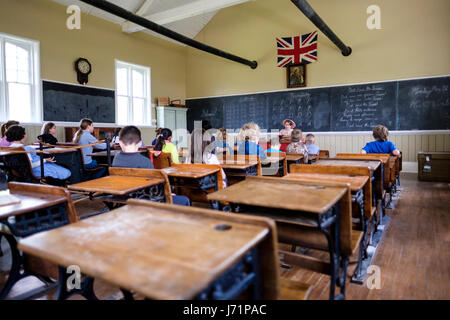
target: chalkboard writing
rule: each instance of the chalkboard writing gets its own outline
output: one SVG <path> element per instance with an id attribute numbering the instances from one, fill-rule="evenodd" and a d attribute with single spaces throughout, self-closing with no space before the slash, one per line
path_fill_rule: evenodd
<path id="1" fill-rule="evenodd" d="M 114 90 L 102 89 L 47 81 L 43 81 L 43 107 L 44 121 L 55 121 L 78 122 L 83 118 L 89 118 L 95 122 L 100 123 L 115 123 L 115 94 Z"/>
<path id="2" fill-rule="evenodd" d="M 371 131 L 373 127 L 379 124 L 383 124 L 391 130 L 411 130 L 418 129 L 427 130 L 450 129 L 450 76 L 410 80 L 394 81 L 320 88 L 304 89 L 254 94 L 209 98 L 187 99 L 186 103 L 188 108 L 188 129 L 192 130 L 194 120 L 209 120 L 214 128 L 239 129 L 244 123 L 252 121 L 257 123 L 262 129 L 281 129 L 283 120 L 288 118 L 294 120 L 298 128 L 308 132 L 321 131 Z"/>

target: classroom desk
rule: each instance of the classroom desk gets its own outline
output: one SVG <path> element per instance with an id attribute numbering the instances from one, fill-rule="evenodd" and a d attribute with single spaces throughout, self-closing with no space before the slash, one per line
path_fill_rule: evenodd
<path id="1" fill-rule="evenodd" d="M 349 191 L 347 185 L 333 186 L 325 186 L 314 183 L 305 184 L 301 182 L 286 179 L 262 177 L 247 177 L 246 180 L 214 193 L 208 195 L 208 199 L 218 201 L 230 203 L 231 211 L 267 217 L 275 220 L 279 229 L 279 223 L 288 224 L 292 227 L 296 226 L 305 226 L 317 230 L 327 238 L 327 250 L 330 254 L 331 272 L 330 299 L 343 298 L 343 293 L 345 289 L 345 284 L 341 288 L 341 294 L 337 296 L 334 295 L 336 283 L 340 277 L 339 263 L 341 255 L 341 236 L 345 239 L 346 235 L 351 234 L 351 214 L 348 210 L 348 217 L 339 214 L 339 201 L 345 197 Z M 345 232 L 341 232 L 340 224 Z M 332 230 L 330 235 L 328 228 Z M 297 233 L 301 233 L 300 228 Z"/>
<path id="2" fill-rule="evenodd" d="M 235 183 L 242 181 L 247 176 L 258 176 L 258 161 L 247 161 L 231 159 L 227 159 L 219 162 L 226 175 L 228 184 L 229 186 Z"/>
<path id="3" fill-rule="evenodd" d="M 71 175 L 69 179 L 69 184 L 73 184 L 81 182 L 83 179 L 83 170 L 81 156 L 77 149 L 65 148 L 61 148 L 66 150 L 66 152 L 59 152 L 52 155 L 55 159 L 56 163 L 63 166 L 71 171 Z M 44 151 L 51 150 L 53 149 L 47 149 Z M 56 149 L 58 148 L 53 148 Z"/>
<path id="4" fill-rule="evenodd" d="M 360 248 L 357 267 L 353 276 L 353 281 L 360 283 L 363 277 L 361 267 L 364 256 L 363 255 L 365 248 L 367 236 L 367 222 L 365 203 L 371 204 L 371 197 L 369 185 L 369 177 L 361 175 L 339 174 L 311 173 L 309 172 L 302 172 L 298 173 L 290 173 L 282 179 L 288 179 L 302 181 L 333 182 L 338 182 L 351 185 L 350 186 L 352 197 L 352 202 L 356 202 L 358 204 L 360 211 L 356 213 L 361 222 L 361 226 L 363 231 L 362 242 L 364 245 L 360 246 Z M 367 274 L 365 270 L 363 274 Z M 370 217 L 370 210 L 368 214 Z"/>
<path id="5" fill-rule="evenodd" d="M 220 171 L 219 166 L 215 167 L 202 164 L 172 164 L 171 167 L 160 169 L 168 175 L 170 183 L 176 189 L 175 193 L 185 195 L 199 201 L 204 201 L 204 195 L 219 190 L 219 173 Z M 214 202 L 210 202 L 212 207 L 216 209 L 219 207 L 219 203 L 212 201 Z M 199 189 L 202 196 L 196 194 Z M 194 191 L 191 193 L 187 191 Z"/>
<path id="6" fill-rule="evenodd" d="M 287 167 L 287 172 L 289 172 L 289 168 L 291 164 L 302 164 L 303 162 L 304 155 L 303 154 L 287 153 L 286 155 Z"/>
<path id="7" fill-rule="evenodd" d="M 113 204 L 118 202 L 123 204 L 128 198 L 144 199 L 152 201 L 163 202 L 165 201 L 164 190 L 164 179 L 142 177 L 121 175 L 111 175 L 68 186 L 69 190 L 88 193 L 90 198 L 93 199 L 95 194 L 100 194 L 107 205 L 110 209 L 114 208 Z M 103 197 L 105 194 L 107 197 Z"/>
<path id="8" fill-rule="evenodd" d="M 383 225 L 384 207 L 383 203 L 384 183 L 384 166 L 381 160 L 348 159 L 338 158 L 331 158 L 327 159 L 320 159 L 314 164 L 319 165 L 348 166 L 359 166 L 368 167 L 370 171 L 373 185 L 372 189 L 373 195 L 372 199 L 374 203 L 373 205 L 377 208 L 378 217 L 377 218 L 377 228 L 383 228 L 379 226 Z M 378 206 L 377 201 L 380 205 Z"/>
<path id="9" fill-rule="evenodd" d="M 49 156 L 54 157 L 56 161 L 56 164 L 60 165 L 66 168 L 71 171 L 71 175 L 69 179 L 69 184 L 77 183 L 81 181 L 83 172 L 81 161 L 78 154 L 78 150 L 73 148 L 66 148 L 57 147 L 53 148 L 46 148 L 42 150 L 42 154 Z M 0 157 L 15 154 L 16 152 L 4 149 L 0 153 Z M 36 149 L 39 153 L 35 153 L 38 155 L 40 154 L 39 147 L 40 146 L 31 146 Z"/>
<path id="10" fill-rule="evenodd" d="M 277 173 L 280 177 L 284 176 L 286 172 L 287 174 L 287 165 L 286 156 L 276 155 L 271 155 L 266 157 L 266 159 L 262 160 L 261 159 L 262 173 L 264 175 L 273 175 Z M 276 172 L 272 172 L 271 173 L 273 164 L 277 164 L 277 168 Z M 269 170 L 266 168 L 270 168 Z M 276 153 L 271 153 L 274 154 Z"/>
<path id="11" fill-rule="evenodd" d="M 270 221 L 261 220 L 257 222 L 207 210 L 139 201 L 130 201 L 128 205 L 102 215 L 83 220 L 71 225 L 39 234 L 20 241 L 19 246 L 24 252 L 41 257 L 59 265 L 61 275 L 57 299 L 61 300 L 79 292 L 68 292 L 66 288 L 67 276 L 64 268 L 70 265 L 78 265 L 82 273 L 92 277 L 99 278 L 121 288 L 126 299 L 133 299 L 131 292 L 137 293 L 149 299 L 233 299 L 250 286 L 250 299 L 273 299 L 277 297 L 277 291 L 269 287 L 276 274 L 277 262 L 274 253 L 271 260 L 264 253 L 267 248 L 267 241 L 275 241 L 270 229 Z M 91 285 L 84 294 L 90 299 L 97 299 Z"/>
<path id="12" fill-rule="evenodd" d="M 72 204 L 67 203 L 70 195 L 65 189 L 48 186 L 24 183 L 11 182 L 9 185 L 10 194 L 21 202 L 8 205 L 0 206 L 0 223 L 8 228 L 10 232 L 2 232 L 10 247 L 11 251 L 12 261 L 11 268 L 8 279 L 4 287 L 0 293 L 0 300 L 5 299 L 15 283 L 22 279 L 31 275 L 37 276 L 48 285 L 51 281 L 45 276 L 39 275 L 29 270 L 25 264 L 24 257 L 18 249 L 17 244 L 16 237 L 27 237 L 36 233 L 60 227 L 76 220 L 74 211 L 68 214 L 67 211 L 69 205 L 73 208 Z M 21 268 L 25 270 L 21 274 Z"/>

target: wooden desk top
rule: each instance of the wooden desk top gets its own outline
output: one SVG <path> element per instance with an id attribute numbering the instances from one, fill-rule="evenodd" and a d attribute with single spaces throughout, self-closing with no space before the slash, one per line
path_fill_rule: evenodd
<path id="1" fill-rule="evenodd" d="M 60 204 L 66 202 L 67 198 L 63 196 L 54 195 L 39 193 L 27 192 L 19 193 L 10 193 L 12 195 L 20 200 L 20 203 L 3 206 L 0 207 L 0 219 L 3 219 L 12 216 L 18 215 L 40 209 Z"/>
<path id="2" fill-rule="evenodd" d="M 204 177 L 218 172 L 219 169 L 190 165 L 178 164 L 167 168 L 161 169 L 164 172 L 171 177 L 188 178 L 192 178 L 196 179 Z"/>
<path id="3" fill-rule="evenodd" d="M 273 163 L 277 162 L 282 161 L 287 157 L 285 156 L 268 156 L 265 160 L 261 160 L 261 164 Z"/>
<path id="4" fill-rule="evenodd" d="M 338 187 L 320 186 L 320 182 L 316 185 L 307 185 L 297 181 L 277 178 L 269 179 L 254 178 L 250 179 L 248 178 L 243 181 L 208 195 L 208 200 L 222 201 L 240 204 L 300 211 L 305 211 L 320 214 L 327 212 L 346 192 L 346 187 Z"/>
<path id="5" fill-rule="evenodd" d="M 107 155 L 107 151 L 98 151 L 100 152 L 95 152 L 91 154 L 86 155 L 88 156 L 95 157 L 106 157 Z M 110 151 L 110 155 L 113 156 L 114 156 L 121 151 L 119 150 L 111 149 Z"/>
<path id="6" fill-rule="evenodd" d="M 164 179 L 148 178 L 144 177 L 112 175 L 76 184 L 70 185 L 68 187 L 69 190 L 89 192 L 98 192 L 107 194 L 118 195 L 124 195 L 155 185 L 159 184 L 164 183 Z"/>
<path id="7" fill-rule="evenodd" d="M 318 165 L 323 165 L 344 166 L 361 166 L 368 167 L 372 171 L 376 170 L 380 165 L 380 161 L 376 160 L 359 160 L 339 159 L 318 159 L 315 164 Z"/>
<path id="8" fill-rule="evenodd" d="M 287 154 L 286 157 L 287 161 L 296 161 L 300 160 L 304 158 L 304 155 L 302 154 Z"/>
<path id="9" fill-rule="evenodd" d="M 349 183 L 350 185 L 351 191 L 358 191 L 362 189 L 370 177 L 366 176 L 355 175 L 337 174 L 312 173 L 304 173 L 292 173 L 282 177 L 283 179 L 306 180 L 322 181 L 331 182 L 336 182 Z"/>
<path id="10" fill-rule="evenodd" d="M 221 165 L 223 169 L 240 169 L 244 170 L 250 167 L 254 166 L 258 164 L 257 161 L 250 161 L 244 162 L 246 161 L 232 160 L 228 159 L 225 161 L 221 161 L 220 165 Z"/>
<path id="11" fill-rule="evenodd" d="M 371 160 L 380 160 L 384 163 L 382 164 L 386 164 L 389 159 L 389 154 L 365 154 L 345 155 L 339 155 L 339 154 L 335 157 L 339 159 L 357 160 L 361 160 L 359 159 L 366 160 L 364 159 Z"/>
<path id="12" fill-rule="evenodd" d="M 69 148 L 46 148 L 48 149 L 44 149 L 43 148 L 42 153 L 47 154 L 55 154 L 72 152 L 77 151 L 77 149 Z M 9 151 L 5 148 L 1 151 L 0 152 L 0 156 L 4 156 L 16 154 L 26 154 L 25 152 L 21 152 L 15 148 L 11 148 L 16 150 L 14 150 Z M 38 154 L 41 153 L 41 151 L 37 148 L 35 148 L 37 152 L 32 152 Z"/>
<path id="13" fill-rule="evenodd" d="M 80 266 L 81 272 L 95 278 L 100 278 L 121 288 L 138 293 L 150 299 L 192 299 L 208 285 L 269 234 L 269 228 L 236 220 L 220 218 L 220 214 L 206 216 L 201 213 L 187 213 L 172 206 L 153 208 L 135 205 L 128 205 L 116 210 L 56 229 L 34 235 L 20 241 L 19 248 L 25 252 L 38 256 L 65 267 L 74 264 Z M 231 229 L 219 232 L 215 227 L 222 224 L 230 225 Z"/>

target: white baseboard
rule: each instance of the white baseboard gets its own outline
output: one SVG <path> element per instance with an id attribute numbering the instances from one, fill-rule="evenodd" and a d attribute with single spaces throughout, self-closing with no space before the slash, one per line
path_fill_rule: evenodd
<path id="1" fill-rule="evenodd" d="M 418 173 L 418 163 L 416 162 L 402 162 L 402 172 L 417 173 Z"/>

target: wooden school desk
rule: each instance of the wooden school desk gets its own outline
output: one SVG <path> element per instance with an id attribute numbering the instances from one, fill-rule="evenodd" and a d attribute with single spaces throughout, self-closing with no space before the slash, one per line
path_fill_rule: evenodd
<path id="1" fill-rule="evenodd" d="M 358 160 L 353 160 L 333 158 L 327 159 L 320 159 L 315 163 L 316 165 L 335 166 L 351 166 L 368 167 L 370 171 L 373 182 L 372 190 L 374 194 L 373 201 L 379 200 L 381 208 L 379 208 L 380 218 L 382 214 L 382 208 L 381 204 L 383 197 L 384 176 L 383 174 L 381 162 L 380 160 L 366 160 L 362 159 Z"/>
<path id="2" fill-rule="evenodd" d="M 50 152 L 60 149 L 65 150 L 65 152 L 60 152 L 52 153 L 52 156 L 56 159 L 56 163 L 63 166 L 71 171 L 71 175 L 69 179 L 69 184 L 73 184 L 78 183 L 82 181 L 83 174 L 83 170 L 81 156 L 77 149 L 67 148 L 53 148 L 51 149 L 45 149 L 46 152 Z"/>
<path id="3" fill-rule="evenodd" d="M 274 175 L 283 176 L 287 174 L 287 162 L 286 153 L 284 152 L 270 152 L 268 153 L 267 154 L 267 158 L 263 160 L 261 160 L 262 172 L 263 175 L 267 175 L 272 176 Z M 272 172 L 271 173 L 272 169 L 271 167 L 275 164 L 277 165 L 276 172 Z"/>
<path id="4" fill-rule="evenodd" d="M 392 193 L 394 190 L 394 186 L 396 182 L 395 175 L 395 168 L 397 157 L 392 157 L 388 154 L 356 154 L 342 153 L 338 153 L 336 157 L 338 158 L 358 160 L 381 160 L 382 164 L 382 169 L 384 180 L 384 184 L 383 182 L 385 192 L 383 196 L 382 205 L 385 208 L 391 208 Z M 386 204 L 386 195 L 389 194 L 389 199 Z"/>
<path id="5" fill-rule="evenodd" d="M 352 197 L 352 202 L 356 202 L 357 206 L 353 206 L 353 217 L 359 218 L 363 234 L 359 251 L 358 260 L 358 264 L 352 279 L 355 282 L 362 283 L 365 277 L 366 271 L 362 272 L 361 268 L 364 257 L 364 252 L 366 245 L 367 229 L 368 223 L 374 213 L 371 209 L 371 190 L 370 175 L 343 174 L 325 173 L 325 171 L 321 172 L 313 172 L 321 168 L 313 165 L 301 165 L 299 166 L 294 166 L 290 169 L 296 173 L 290 173 L 282 179 L 290 179 L 300 181 L 333 182 L 349 184 L 350 186 Z M 296 169 L 301 169 L 303 168 L 312 171 L 310 172 L 296 172 Z M 356 170 L 361 168 L 355 168 Z"/>
<path id="6" fill-rule="evenodd" d="M 132 198 L 143 199 L 153 201 L 162 202 L 166 201 L 171 203 L 171 197 L 168 185 L 168 179 L 163 176 L 157 177 L 151 175 L 150 172 L 155 171 L 154 169 L 138 169 L 116 168 L 109 168 L 110 175 L 96 179 L 68 186 L 69 190 L 87 193 L 92 200 L 96 196 L 101 198 L 110 209 L 125 203 L 127 199 Z"/>
<path id="7" fill-rule="evenodd" d="M 12 288 L 17 282 L 25 277 L 32 275 L 36 276 L 47 285 L 51 283 L 50 277 L 57 278 L 57 270 L 54 266 L 42 261 L 23 256 L 20 252 L 17 247 L 16 237 L 27 237 L 36 233 L 56 228 L 78 220 L 74 207 L 72 203 L 70 194 L 66 189 L 53 186 L 34 184 L 12 182 L 8 184 L 10 194 L 21 202 L 0 207 L 0 223 L 8 228 L 9 231 L 2 231 L 2 234 L 6 239 L 11 249 L 12 263 L 8 279 L 4 287 L 0 293 L 0 299 L 5 299 Z M 24 272 L 20 273 L 23 266 Z"/>
<path id="8" fill-rule="evenodd" d="M 175 193 L 178 195 L 184 195 L 195 201 L 199 201 L 203 202 L 209 200 L 204 196 L 217 190 L 222 189 L 222 174 L 220 165 L 194 164 L 172 164 L 171 167 L 160 169 L 169 176 L 170 184 L 175 187 Z M 219 203 L 215 202 L 210 202 L 213 208 L 218 208 Z"/>
<path id="9" fill-rule="evenodd" d="M 300 164 L 304 163 L 304 155 L 302 154 L 290 153 L 286 153 L 287 168 L 287 172 L 290 172 L 290 165 L 293 164 Z"/>
<path id="10" fill-rule="evenodd" d="M 291 263 L 320 272 L 330 274 L 330 299 L 340 299 L 345 297 L 345 281 L 348 259 L 355 251 L 358 246 L 362 236 L 362 232 L 352 231 L 351 220 L 351 197 L 348 185 L 327 183 L 306 182 L 270 177 L 247 177 L 246 180 L 207 196 L 210 200 L 228 202 L 233 212 L 264 216 L 275 220 L 277 224 L 277 230 L 279 241 L 291 244 L 299 245 L 329 252 L 330 256 L 329 262 L 324 262 L 312 257 L 302 256 L 296 253 L 281 251 L 286 263 Z M 335 285 L 341 286 L 340 295 L 335 295 Z M 339 270 L 342 265 L 342 274 Z"/>
<path id="11" fill-rule="evenodd" d="M 256 161 L 246 161 L 227 159 L 220 162 L 220 164 L 226 175 L 227 179 L 228 186 L 232 185 L 243 180 L 247 176 L 254 176 L 261 175 L 261 165 Z"/>
<path id="12" fill-rule="evenodd" d="M 133 292 L 150 299 L 233 299 L 249 288 L 248 294 L 250 299 L 277 299 L 280 294 L 278 263 L 276 253 L 275 227 L 272 221 L 260 218 L 256 219 L 221 213 L 216 211 L 140 201 L 130 200 L 126 206 L 49 232 L 44 232 L 20 241 L 19 248 L 25 252 L 48 260 L 59 265 L 61 275 L 57 299 L 64 299 L 74 294 L 81 294 L 90 299 L 96 299 L 92 286 L 69 292 L 66 287 L 67 274 L 65 268 L 70 265 L 79 265 L 81 273 L 93 278 L 99 278 L 120 288 L 126 299 L 133 299 Z"/>

